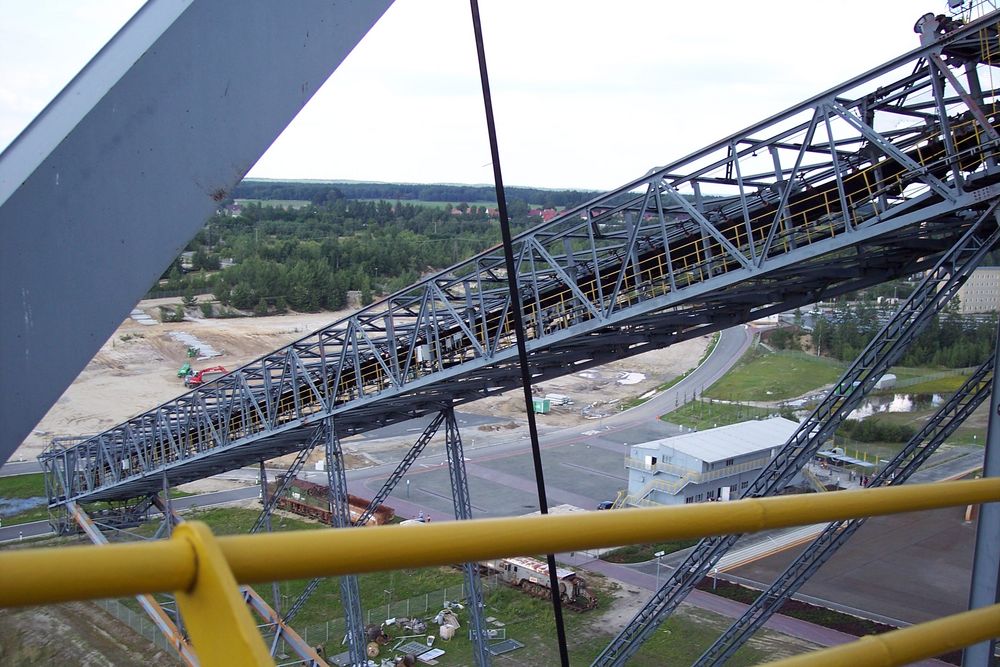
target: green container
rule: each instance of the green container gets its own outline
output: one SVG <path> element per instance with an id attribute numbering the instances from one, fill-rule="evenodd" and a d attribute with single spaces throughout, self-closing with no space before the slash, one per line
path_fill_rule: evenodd
<path id="1" fill-rule="evenodd" d="M 536 414 L 546 414 L 550 412 L 550 400 L 546 398 L 533 398 L 532 401 L 533 409 Z"/>

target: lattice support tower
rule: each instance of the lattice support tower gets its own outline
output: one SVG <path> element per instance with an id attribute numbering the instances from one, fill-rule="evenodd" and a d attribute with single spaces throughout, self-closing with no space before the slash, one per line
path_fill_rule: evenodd
<path id="1" fill-rule="evenodd" d="M 848 414 L 855 408 L 883 374 L 901 357 L 932 316 L 940 312 L 986 255 L 1000 240 L 1000 228 L 996 226 L 995 204 L 980 216 L 974 225 L 925 278 L 843 375 L 830 391 L 743 493 L 743 497 L 756 497 L 779 492 L 832 434 Z M 736 542 L 741 535 L 729 535 L 703 539 L 646 604 L 595 660 L 593 666 L 623 665 L 674 610 L 694 587 Z"/>
<path id="2" fill-rule="evenodd" d="M 439 429 L 444 419 L 443 412 L 436 415 L 425 428 L 415 444 L 410 449 L 365 509 L 354 523 L 355 527 L 365 525 L 374 513 L 391 493 Z M 286 623 L 290 622 L 301 609 L 323 580 L 322 578 L 314 578 L 307 585 L 283 618 Z"/>
<path id="3" fill-rule="evenodd" d="M 723 664 L 790 598 L 863 526 L 867 519 L 832 521 L 822 532 L 748 608 L 702 655 L 693 665 L 697 667 Z M 994 372 L 994 360 L 991 355 L 959 388 L 868 484 L 867 488 L 904 484 L 938 448 L 990 395 Z"/>
<path id="4" fill-rule="evenodd" d="M 351 522 L 346 477 L 342 449 L 333 419 L 326 419 L 322 427 L 325 449 L 325 462 L 328 475 L 328 495 L 332 526 L 339 529 L 351 527 Z M 357 575 L 342 575 L 339 579 L 346 629 L 346 641 L 349 655 L 352 665 L 367 665 L 366 640 Z"/>
<path id="5" fill-rule="evenodd" d="M 456 520 L 469 520 L 473 519 L 461 434 L 452 408 L 445 409 L 446 448 L 455 516 Z M 480 667 L 488 667 L 492 663 L 489 648 L 489 640 L 485 630 L 484 611 L 484 603 L 478 562 L 465 562 L 463 566 L 468 591 L 467 604 L 476 664 Z"/>

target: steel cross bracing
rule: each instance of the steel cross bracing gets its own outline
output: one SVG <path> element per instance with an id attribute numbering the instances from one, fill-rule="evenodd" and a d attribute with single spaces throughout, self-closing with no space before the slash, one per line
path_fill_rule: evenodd
<path id="1" fill-rule="evenodd" d="M 694 664 L 699 666 L 723 664 L 825 563 L 837 552 L 868 519 L 832 521 L 809 546 L 748 608 L 703 654 Z M 869 483 L 866 488 L 904 484 L 937 449 L 990 395 L 994 371 L 993 354 L 980 366 L 948 400 Z"/>
<path id="2" fill-rule="evenodd" d="M 331 525 L 335 528 L 346 528 L 351 526 L 346 477 L 340 440 L 332 418 L 323 421 L 322 429 L 325 441 L 325 462 L 328 475 L 328 495 L 331 518 Z M 351 665 L 367 665 L 366 640 L 364 629 L 359 589 L 356 575 L 343 575 L 339 578 L 346 630 L 346 642 Z"/>
<path id="3" fill-rule="evenodd" d="M 188 639 L 178 627 L 152 594 L 136 595 L 136 600 L 166 639 L 169 644 L 183 663 L 192 667 L 197 667 L 200 663 Z M 66 510 L 72 519 L 94 544 L 101 545 L 109 542 L 98 527 L 88 515 L 76 503 L 67 503 Z"/>
<path id="4" fill-rule="evenodd" d="M 929 267 L 968 226 L 968 211 L 981 211 L 1000 191 L 993 109 L 980 101 L 994 98 L 996 90 L 978 92 L 991 73 L 990 54 L 998 50 L 993 14 L 689 156 L 661 168 L 514 238 L 514 252 L 533 375 L 542 380 L 695 336 Z M 164 469 L 173 485 L 302 448 L 301 429 L 334 415 L 344 436 L 435 411 L 442 403 L 457 405 L 519 385 L 503 254 L 496 248 L 469 259 L 221 378 L 71 448 L 54 448 L 40 457 L 53 489 L 52 502 L 117 498 L 147 494 Z M 943 82 L 930 56 L 937 54 L 966 71 L 966 91 L 955 76 Z"/>
<path id="5" fill-rule="evenodd" d="M 439 412 L 426 427 L 417 441 L 404 457 L 358 518 L 353 522 L 353 526 L 362 526 L 366 524 L 374 513 L 391 493 L 436 433 L 445 418 L 444 412 Z M 301 609 L 323 580 L 323 578 L 314 578 L 307 585 L 285 615 L 283 620 L 288 624 Z"/>
<path id="6" fill-rule="evenodd" d="M 988 252 L 1000 243 L 1000 227 L 996 225 L 995 204 L 983 214 L 955 247 L 944 256 L 842 376 L 830 391 L 743 493 L 743 497 L 765 496 L 781 491 L 873 387 L 878 380 L 902 355 L 933 315 L 940 312 Z M 740 534 L 702 539 L 645 605 L 594 661 L 594 665 L 622 665 L 631 657 L 738 539 Z"/>
<path id="7" fill-rule="evenodd" d="M 449 407 L 445 412 L 446 446 L 447 458 L 456 520 L 472 520 L 472 506 L 469 491 L 461 436 L 453 409 Z M 463 566 L 468 591 L 467 604 L 476 664 L 480 667 L 488 667 L 492 663 L 484 621 L 484 604 L 478 563 L 466 562 Z M 552 593 L 558 595 L 558 590 Z"/>

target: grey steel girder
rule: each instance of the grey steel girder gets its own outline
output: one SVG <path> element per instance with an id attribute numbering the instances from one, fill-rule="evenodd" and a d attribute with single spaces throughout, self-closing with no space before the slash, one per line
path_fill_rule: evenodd
<path id="1" fill-rule="evenodd" d="M 779 492 L 832 434 L 892 364 L 896 362 L 934 314 L 940 312 L 986 255 L 1000 243 L 1000 229 L 997 224 L 995 203 L 921 282 L 915 291 L 902 305 L 769 463 L 743 493 L 741 497 L 757 497 Z M 639 648 L 738 539 L 740 534 L 702 539 L 643 607 L 592 663 L 599 666 L 623 665 Z"/>
<path id="2" fill-rule="evenodd" d="M 982 115 L 974 96 L 937 91 L 928 57 L 960 44 L 964 64 L 986 60 L 985 51 L 972 49 L 982 31 L 993 26 L 996 16 L 974 23 L 771 118 L 585 204 L 516 237 L 513 247 L 532 371 L 552 376 L 575 371 L 593 359 L 589 338 L 632 336 L 632 344 L 614 347 L 619 357 L 637 353 L 644 341 L 675 339 L 695 332 L 677 318 L 706 316 L 717 329 L 747 320 L 780 301 L 798 303 L 804 293 L 834 295 L 879 273 L 883 280 L 935 260 L 1000 193 L 1000 170 L 991 166 L 998 150 L 989 132 L 977 131 Z M 496 247 L 414 285 L 213 382 L 68 449 L 53 450 L 40 457 L 55 481 L 53 503 L 68 499 L 97 500 L 143 493 L 150 475 L 165 468 L 172 483 L 296 450 L 302 443 L 292 433 L 334 415 L 344 436 L 518 386 L 515 351 L 503 253 Z M 934 116 L 934 94 L 949 95 L 948 122 Z M 696 191 L 718 193 L 715 199 L 688 200 Z M 965 185 L 960 189 L 951 177 L 957 163 Z M 911 105 L 921 106 L 921 119 L 902 113 Z M 941 128 L 948 128 L 954 139 L 944 142 Z"/>
<path id="3" fill-rule="evenodd" d="M 702 655 L 693 665 L 697 667 L 723 664 L 824 564 L 834 555 L 868 519 L 833 521 L 823 531 L 747 609 Z M 990 395 L 994 372 L 994 359 L 991 357 L 979 367 L 869 483 L 866 488 L 904 484 L 937 449 Z"/>
<path id="4" fill-rule="evenodd" d="M 445 411 L 446 449 L 454 508 L 455 520 L 472 520 L 472 506 L 469 491 L 461 436 L 453 409 L 449 408 Z M 484 603 L 478 562 L 465 562 L 463 566 L 468 591 L 467 604 L 476 664 L 480 667 L 489 667 L 492 663 L 489 647 L 488 636 L 485 631 Z"/>
<path id="5" fill-rule="evenodd" d="M 304 0 L 300 2 L 150 0 L 0 156 L 0 228 L 5 236 L 0 251 L 0 352 L 6 371 L 0 379 L 0 460 L 4 462 L 210 215 L 390 5 L 392 0 Z"/>

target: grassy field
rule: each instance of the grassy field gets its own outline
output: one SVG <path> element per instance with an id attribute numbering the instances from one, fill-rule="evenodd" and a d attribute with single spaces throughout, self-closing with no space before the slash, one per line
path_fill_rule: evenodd
<path id="1" fill-rule="evenodd" d="M 802 353 L 789 353 L 773 354 L 751 349 L 734 368 L 721 379 L 703 392 L 703 397 L 735 401 L 757 400 L 762 401 L 791 399 L 836 381 L 846 367 L 839 362 Z"/>
<path id="2" fill-rule="evenodd" d="M 661 416 L 661 420 L 690 428 L 701 430 L 723 426 L 753 419 L 763 419 L 775 414 L 776 410 L 771 408 L 763 408 L 737 403 L 722 403 L 710 400 L 695 400 L 673 411 Z"/>
<path id="3" fill-rule="evenodd" d="M 43 473 L 35 473 L 0 478 L 0 498 L 9 499 L 45 498 L 46 496 Z M 0 515 L 5 525 L 11 525 L 48 519 L 48 511 L 46 502 L 39 506 L 14 514 L 4 514 Z"/>

